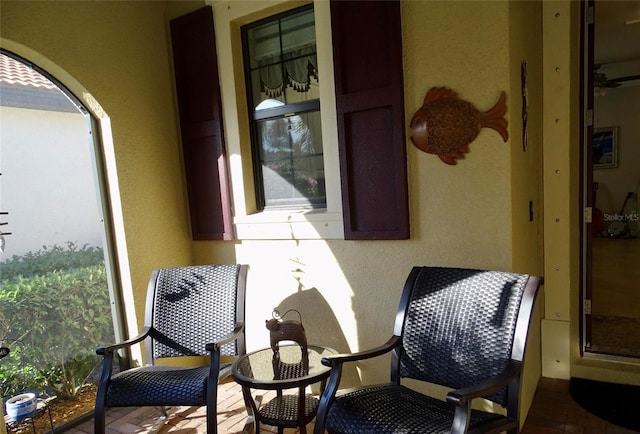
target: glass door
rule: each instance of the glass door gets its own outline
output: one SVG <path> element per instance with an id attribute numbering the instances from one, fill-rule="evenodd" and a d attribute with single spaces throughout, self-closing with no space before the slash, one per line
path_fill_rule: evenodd
<path id="1" fill-rule="evenodd" d="M 640 128 L 637 121 L 640 104 L 640 1 L 618 2 L 591 0 L 583 4 L 587 5 L 585 47 L 583 63 L 587 85 L 584 89 L 586 121 L 584 144 L 584 200 L 592 221 L 584 227 L 583 275 L 585 283 L 583 306 L 584 312 L 583 351 L 611 356 L 640 359 L 640 293 L 637 289 L 640 281 L 640 247 L 638 194 L 640 189 Z"/>

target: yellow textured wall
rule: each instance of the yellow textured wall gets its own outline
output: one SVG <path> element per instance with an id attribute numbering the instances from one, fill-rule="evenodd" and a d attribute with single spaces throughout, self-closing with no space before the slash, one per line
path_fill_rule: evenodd
<path id="1" fill-rule="evenodd" d="M 483 112 L 496 104 L 500 91 L 506 90 L 511 140 L 505 144 L 495 130 L 483 129 L 471 146 L 471 152 L 456 166 L 447 166 L 434 155 L 423 153 L 407 142 L 408 155 L 412 238 L 407 241 L 289 241 L 246 240 L 235 243 L 196 243 L 196 262 L 222 262 L 234 260 L 251 264 L 247 304 L 250 349 L 264 346 L 268 336 L 263 323 L 275 306 L 284 309 L 294 307 L 301 311 L 311 340 L 332 346 L 341 351 L 361 349 L 382 343 L 391 333 L 394 315 L 404 280 L 413 265 L 439 265 L 502 269 L 542 273 L 540 213 L 533 224 L 528 222 L 528 202 L 530 198 L 541 206 L 540 175 L 540 78 L 541 48 L 539 40 L 531 43 L 530 35 L 538 30 L 533 23 L 519 28 L 527 16 L 531 23 L 531 8 L 523 2 L 515 13 L 507 2 L 402 2 L 406 123 L 420 105 L 428 88 L 447 85 Z M 242 85 L 241 70 L 227 59 L 238 59 L 240 54 L 233 42 L 239 23 L 249 22 L 282 7 L 282 2 L 247 2 L 213 1 L 218 53 L 221 60 L 225 132 L 234 163 L 232 167 L 236 188 L 242 167 L 250 167 L 242 151 L 249 147 L 242 123 L 245 108 L 236 103 L 244 97 L 230 90 Z M 523 153 L 519 133 L 521 103 L 520 92 L 520 62 L 525 54 L 531 58 L 533 97 L 539 115 L 531 122 L 532 152 Z M 379 382 L 388 377 L 387 360 L 373 360 L 346 374 L 346 382 Z M 527 393 L 532 398 L 539 371 L 539 334 L 538 330 L 529 355 L 533 361 Z M 317 34 L 329 25 L 328 2 L 316 2 Z M 337 146 L 335 135 L 323 134 L 325 149 Z M 539 4 L 532 2 L 534 15 L 540 15 Z M 520 38 L 515 49 L 510 42 L 510 37 Z M 520 205 L 516 211 L 512 205 L 513 199 Z M 320 64 L 322 78 L 328 76 Z M 515 178 L 512 164 L 519 171 Z"/>
<path id="2" fill-rule="evenodd" d="M 174 96 L 167 16 L 169 12 L 177 15 L 195 7 L 193 2 L 170 2 L 167 9 L 164 2 L 110 1 L 72 2 L 2 1 L 0 29 L 2 47 L 22 56 L 51 73 L 66 86 L 100 118 L 100 128 L 112 131 L 113 141 L 107 140 L 105 147 L 115 150 L 115 160 L 106 163 L 117 168 L 117 179 L 114 170 L 110 171 L 110 187 L 115 195 L 111 199 L 122 204 L 122 219 L 116 218 L 120 240 L 119 260 L 127 282 L 130 266 L 132 287 L 125 281 L 125 299 L 135 304 L 135 312 L 130 309 L 127 316 L 130 332 L 136 332 L 144 317 L 144 296 L 151 271 L 156 267 L 192 263 L 192 255 Z"/>
<path id="3" fill-rule="evenodd" d="M 409 172 L 412 239 L 405 241 L 276 241 L 190 242 L 175 110 L 167 28 L 169 18 L 198 7 L 201 3 L 117 2 L 2 2 L 2 43 L 5 48 L 26 47 L 23 54 L 62 79 L 69 76 L 71 90 L 88 91 L 102 107 L 111 125 L 138 325 L 143 313 L 145 284 L 152 268 L 195 262 L 242 262 L 250 264 L 248 310 L 249 348 L 264 347 L 267 337 L 264 321 L 275 307 L 297 307 L 302 313 L 311 340 L 347 351 L 378 344 L 389 335 L 403 282 L 413 264 L 512 269 L 520 252 L 514 248 L 512 154 L 519 146 L 513 126 L 517 117 L 519 72 L 514 67 L 509 39 L 511 15 L 508 2 L 402 2 L 405 77 L 405 106 L 407 123 L 430 87 L 448 86 L 483 112 L 494 105 L 501 91 L 507 91 L 511 140 L 506 144 L 494 130 L 484 129 L 470 147 L 472 151 L 456 166 L 447 166 L 436 157 L 419 151 L 407 142 Z M 380 381 L 388 376 L 384 360 L 363 364 L 358 372 L 347 372 L 346 381 Z M 245 140 L 230 120 L 239 118 L 235 103 L 224 105 L 228 142 Z M 233 17 L 237 2 L 213 2 L 214 8 Z M 257 12 L 278 2 L 242 2 L 243 13 L 252 8 Z M 318 25 L 328 26 L 328 2 L 318 2 L 321 19 Z M 521 271 L 537 272 L 536 264 L 523 260 L 517 264 Z M 231 49 L 232 41 L 217 40 L 220 57 Z M 338 145 L 329 137 L 325 147 Z M 224 102 L 230 95 L 223 85 Z"/>
<path id="4" fill-rule="evenodd" d="M 510 83 L 511 107 L 511 155 L 512 219 L 513 223 L 512 244 L 514 270 L 523 270 L 543 274 L 542 241 L 543 225 L 542 162 L 543 139 L 542 130 L 542 39 L 530 37 L 541 32 L 542 6 L 540 2 L 512 2 L 509 9 L 510 71 L 512 79 Z M 523 87 L 521 77 L 523 65 L 525 69 L 526 117 L 526 139 L 522 136 L 525 122 L 520 114 L 523 109 Z"/>
<path id="5" fill-rule="evenodd" d="M 478 137 L 470 146 L 470 153 L 455 166 L 444 165 L 436 156 L 424 153 L 409 144 L 409 154 L 412 234 L 419 242 L 415 250 L 425 249 L 434 262 L 448 264 L 461 264 L 507 269 L 511 267 L 511 259 L 510 144 L 504 142 L 494 130 L 483 129 Z M 402 11 L 405 82 L 405 105 L 407 123 L 421 104 L 425 94 L 432 87 L 446 86 L 458 92 L 459 97 L 473 104 L 482 112 L 494 106 L 501 91 L 507 91 L 507 120 L 513 118 L 512 99 L 509 90 L 508 4 L 496 2 L 404 2 Z"/>
<path id="6" fill-rule="evenodd" d="M 543 275 L 543 219 L 542 170 L 542 40 L 530 36 L 539 34 L 541 29 L 542 5 L 538 2 L 511 2 L 509 10 L 510 69 L 512 78 L 510 82 L 510 93 L 512 97 L 511 136 L 511 150 L 512 219 L 513 229 L 512 236 L 513 270 Z M 541 289 L 531 323 L 523 377 L 522 409 L 527 409 L 533 400 L 534 393 L 541 370 L 540 350 L 541 346 L 540 322 L 543 315 L 544 293 Z M 523 79 L 517 79 L 522 76 L 523 63 L 526 103 L 523 99 Z M 516 115 L 523 112 L 523 106 L 526 106 L 526 122 L 522 116 Z M 526 123 L 526 139 L 522 135 Z"/>

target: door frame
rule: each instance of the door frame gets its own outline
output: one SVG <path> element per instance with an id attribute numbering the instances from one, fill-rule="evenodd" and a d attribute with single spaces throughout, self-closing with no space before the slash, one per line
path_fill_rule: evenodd
<path id="1" fill-rule="evenodd" d="M 582 212 L 580 213 L 581 219 L 581 229 L 580 246 L 581 250 L 580 273 L 580 287 L 581 287 L 579 304 L 580 320 L 580 356 L 591 349 L 591 336 L 592 264 L 592 244 L 593 236 L 591 228 L 593 211 L 595 207 L 593 183 L 593 163 L 592 140 L 594 117 L 594 98 L 593 89 L 594 85 L 595 9 L 595 0 L 581 0 L 581 21 L 582 25 L 581 40 L 581 71 L 580 84 L 581 88 L 580 103 L 581 110 L 580 157 L 581 164 L 580 171 L 581 182 L 580 187 Z"/>

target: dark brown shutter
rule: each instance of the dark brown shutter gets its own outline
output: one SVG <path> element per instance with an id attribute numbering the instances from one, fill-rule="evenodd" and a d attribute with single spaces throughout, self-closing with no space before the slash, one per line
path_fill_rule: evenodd
<path id="1" fill-rule="evenodd" d="M 177 97 L 192 231 L 193 240 L 228 240 L 234 238 L 233 233 L 226 155 L 224 142 L 222 113 L 212 8 L 208 6 L 171 21 L 171 33 Z"/>
<path id="2" fill-rule="evenodd" d="M 410 235 L 404 117 L 401 19 L 400 14 L 400 1 L 355 1 L 333 0 L 331 4 L 331 12 L 342 190 L 345 239 L 408 239 Z"/>

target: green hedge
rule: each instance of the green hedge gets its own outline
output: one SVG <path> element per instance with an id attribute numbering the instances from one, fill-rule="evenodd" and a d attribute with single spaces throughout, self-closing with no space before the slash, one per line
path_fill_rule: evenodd
<path id="1" fill-rule="evenodd" d="M 3 397 L 26 389 L 37 390 L 41 393 L 52 393 L 63 399 L 74 398 L 79 387 L 85 384 L 100 361 L 95 354 L 95 349 L 100 343 L 113 341 L 113 327 L 104 261 L 101 248 L 87 247 L 78 248 L 70 242 L 66 248 L 56 247 L 14 258 L 0 265 L 2 269 L 0 296 L 0 337 L 5 345 L 13 349 L 11 356 L 0 360 L 0 386 Z"/>
<path id="2" fill-rule="evenodd" d="M 27 277 L 42 275 L 48 272 L 60 270 L 61 271 L 70 270 L 87 266 L 104 265 L 104 256 L 102 248 L 85 245 L 81 247 L 76 246 L 75 243 L 68 242 L 65 247 L 54 245 L 50 247 L 43 246 L 42 250 L 35 252 L 29 252 L 21 256 L 14 255 L 11 259 L 4 261 L 0 266 L 0 279 L 3 281 L 8 280 L 12 280 L 20 276 Z"/>

